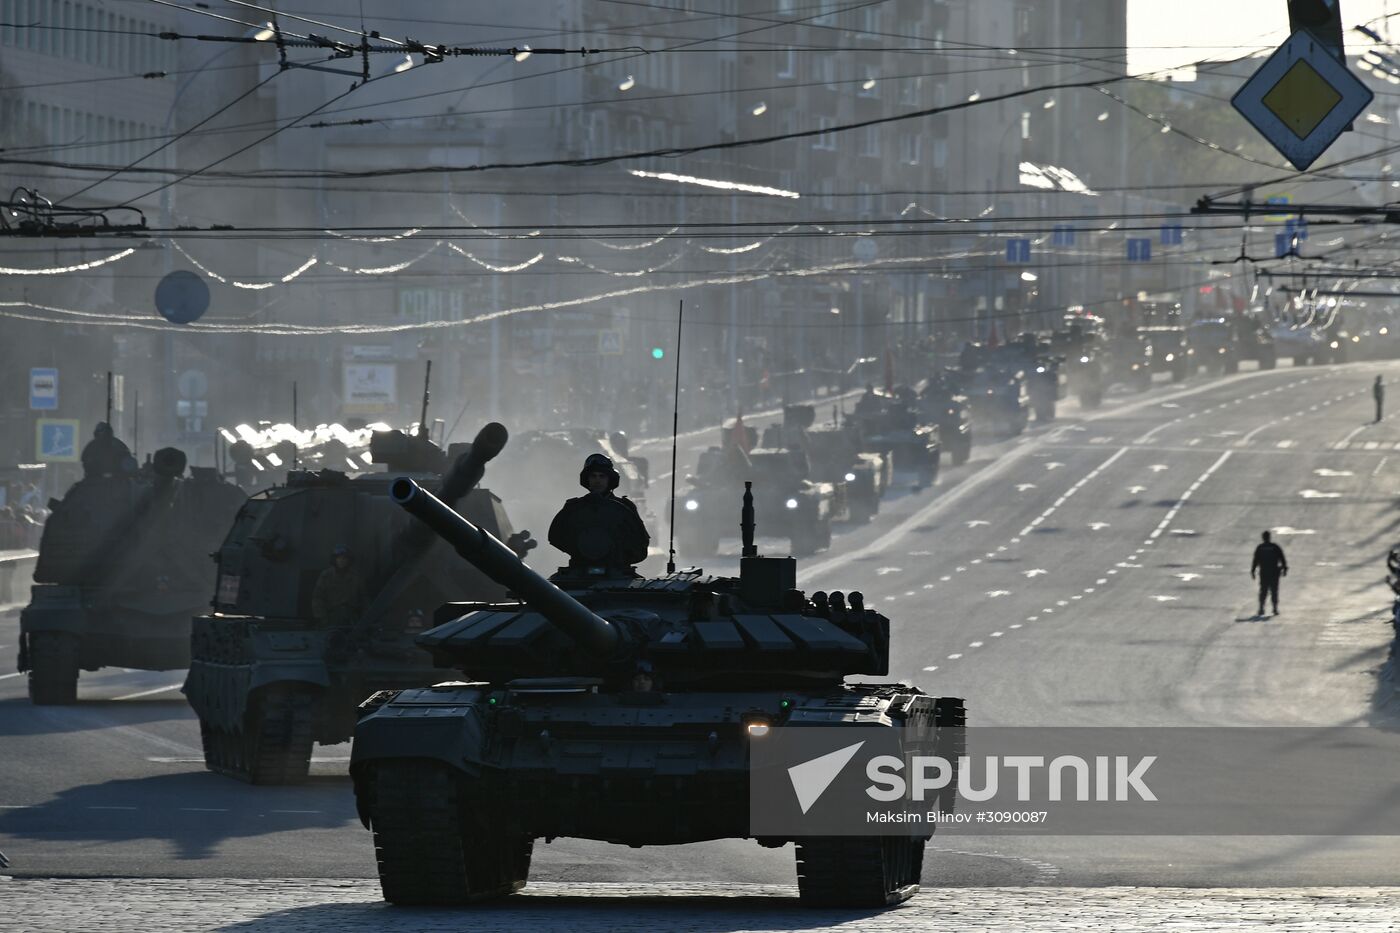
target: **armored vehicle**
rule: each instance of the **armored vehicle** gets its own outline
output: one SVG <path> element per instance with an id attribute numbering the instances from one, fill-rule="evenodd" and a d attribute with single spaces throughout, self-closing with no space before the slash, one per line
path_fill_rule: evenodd
<path id="1" fill-rule="evenodd" d="M 1153 376 L 1153 356 L 1148 340 L 1134 330 L 1116 335 L 1110 340 L 1108 350 L 1108 382 L 1123 385 L 1134 391 L 1144 391 L 1151 387 Z"/>
<path id="2" fill-rule="evenodd" d="M 1063 367 L 1068 391 L 1077 397 L 1084 410 L 1096 409 L 1102 404 L 1104 389 L 1104 358 L 1105 344 L 1101 327 L 1102 322 L 1098 318 L 1071 314 L 1066 320 L 1065 328 L 1052 332 L 1049 339 L 1050 352 L 1065 361 Z"/>
<path id="3" fill-rule="evenodd" d="M 973 442 L 973 429 L 969 401 L 962 388 L 959 372 L 954 369 L 945 369 L 928 380 L 919 394 L 919 405 L 922 418 L 938 427 L 940 448 L 947 451 L 953 465 L 962 465 L 970 459 Z"/>
<path id="4" fill-rule="evenodd" d="M 932 485 L 937 479 L 941 456 L 940 432 L 937 424 L 922 423 L 917 394 L 909 386 L 898 386 L 892 395 L 871 390 L 858 402 L 850 421 L 858 433 L 860 450 L 887 454 L 892 460 L 895 485 L 912 485 L 917 490 Z"/>
<path id="5" fill-rule="evenodd" d="M 881 499 L 893 481 L 892 457 L 882 452 L 862 451 L 859 434 L 851 420 L 841 421 L 839 406 L 835 410 L 835 423 L 824 427 L 815 427 L 816 408 L 810 404 L 785 406 L 783 424 L 770 426 L 765 432 L 764 447 L 798 448 L 805 454 L 812 480 L 844 489 L 844 519 L 857 523 L 867 523 L 878 513 Z"/>
<path id="6" fill-rule="evenodd" d="M 210 770 L 256 784 L 295 783 L 306 779 L 313 743 L 333 744 L 350 738 L 357 704 L 374 690 L 421 685 L 442 678 L 427 654 L 414 647 L 412 636 L 426 629 L 433 607 L 452 593 L 483 599 L 502 598 L 504 590 L 483 573 L 455 559 L 450 550 L 394 506 L 389 497 L 390 473 L 369 473 L 353 476 L 327 470 L 315 473 L 292 471 L 287 484 L 258 493 L 245 503 L 219 551 L 214 611 L 194 619 L 190 671 L 183 690 L 199 718 L 206 765 Z M 480 526 L 525 552 L 531 543 L 513 531 L 499 498 L 476 487 L 486 463 L 505 445 L 505 428 L 489 424 L 471 445 L 456 445 L 454 466 L 443 477 L 448 455 L 425 438 L 395 431 L 375 434 L 370 453 L 379 462 L 438 486 L 441 496 Z"/>
<path id="7" fill-rule="evenodd" d="M 1196 320 L 1187 329 L 1187 336 L 1193 369 L 1199 367 L 1212 374 L 1229 374 L 1238 372 L 1240 355 L 1234 327 L 1225 318 Z"/>
<path id="8" fill-rule="evenodd" d="M 747 451 L 736 440 L 732 431 L 726 431 L 723 447 L 711 447 L 701 453 L 695 474 L 686 477 L 690 488 L 678 496 L 675 529 L 679 553 L 688 560 L 715 555 L 725 531 L 732 526 L 732 495 L 725 494 L 746 479 L 760 484 L 760 501 L 772 519 L 766 531 L 776 537 L 789 539 L 792 552 L 800 555 L 811 554 L 831 544 L 832 522 L 846 517 L 845 483 L 815 482 L 809 479 L 810 466 L 801 448 L 753 448 Z"/>
<path id="9" fill-rule="evenodd" d="M 1024 398 L 1024 382 L 1022 374 L 1019 370 L 996 365 L 984 365 L 965 376 L 969 386 L 969 398 L 973 414 L 978 424 L 992 426 L 1012 435 L 1018 435 L 1024 431 L 1028 421 L 1028 413 Z"/>
<path id="10" fill-rule="evenodd" d="M 742 509 L 743 555 L 737 580 L 689 570 L 651 579 L 557 575 L 547 581 L 515 559 L 509 550 L 406 479 L 394 484 L 393 497 L 456 547 L 460 555 L 517 594 L 517 603 L 443 605 L 438 627 L 418 639 L 440 664 L 460 670 L 459 680 L 426 688 L 376 693 L 362 705 L 350 766 L 359 816 L 373 834 L 383 896 L 400 905 L 452 905 L 509 894 L 526 886 L 534 840 L 570 836 L 638 847 L 750 836 L 748 787 L 753 743 L 779 740 L 786 728 L 825 725 L 869 737 L 872 730 L 901 730 L 900 737 L 924 736 L 940 754 L 954 754 L 965 716 L 961 699 L 932 697 L 904 684 L 844 682 L 847 675 L 888 675 L 890 620 L 866 605 L 861 593 L 799 592 L 793 559 L 756 556 L 752 497 L 746 493 Z M 774 848 L 795 840 L 800 897 L 806 905 L 877 908 L 904 901 L 918 890 L 927 829 L 906 836 L 758 838 L 759 844 Z"/>
<path id="11" fill-rule="evenodd" d="M 210 558 L 246 496 L 234 486 L 219 479 L 213 468 L 196 468 L 184 479 L 186 456 L 174 447 L 156 451 L 149 470 L 135 470 L 133 461 L 90 470 L 59 500 L 48 503 L 52 511 L 43 528 L 30 603 L 20 614 L 19 671 L 28 671 L 29 696 L 36 705 L 75 703 L 80 671 L 112 666 L 148 670 L 181 669 L 190 664 L 189 619 L 207 606 L 215 575 Z"/>
<path id="12" fill-rule="evenodd" d="M 1168 372 L 1173 382 L 1183 381 L 1192 371 L 1192 351 L 1188 343 L 1185 328 L 1173 325 L 1154 325 L 1137 328 L 1137 332 L 1146 345 L 1146 352 L 1150 359 L 1150 372 Z"/>

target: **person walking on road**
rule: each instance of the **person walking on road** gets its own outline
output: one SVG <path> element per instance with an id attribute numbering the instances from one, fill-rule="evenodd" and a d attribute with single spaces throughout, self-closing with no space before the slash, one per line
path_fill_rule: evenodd
<path id="1" fill-rule="evenodd" d="M 1264 531 L 1261 536 L 1263 541 L 1255 549 L 1251 571 L 1251 579 L 1257 578 L 1259 583 L 1259 616 L 1264 617 L 1266 597 L 1271 597 L 1272 603 L 1273 615 L 1279 615 L 1279 586 L 1280 578 L 1287 575 L 1288 569 L 1287 560 L 1281 547 L 1272 542 L 1270 531 Z"/>
<path id="2" fill-rule="evenodd" d="M 1385 390 L 1382 377 L 1378 375 L 1373 385 L 1373 394 L 1376 410 L 1375 423 L 1381 423 L 1383 416 L 1383 407 Z"/>

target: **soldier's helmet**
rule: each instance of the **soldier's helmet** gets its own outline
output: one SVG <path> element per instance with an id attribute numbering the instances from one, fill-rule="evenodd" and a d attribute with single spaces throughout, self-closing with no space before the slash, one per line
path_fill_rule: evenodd
<path id="1" fill-rule="evenodd" d="M 587 476 L 591 473 L 599 472 L 606 474 L 609 478 L 609 490 L 615 490 L 620 484 L 620 475 L 616 469 L 612 460 L 601 453 L 595 453 L 588 456 L 579 475 L 579 484 L 586 489 L 588 488 Z"/>
<path id="2" fill-rule="evenodd" d="M 346 557 L 347 559 L 351 557 L 351 553 L 349 547 L 344 544 L 336 544 L 332 550 L 332 558 Z"/>

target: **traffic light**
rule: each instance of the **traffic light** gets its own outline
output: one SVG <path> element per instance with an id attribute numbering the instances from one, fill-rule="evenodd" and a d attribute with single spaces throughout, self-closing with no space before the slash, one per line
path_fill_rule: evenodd
<path id="1" fill-rule="evenodd" d="M 663 360 L 665 356 L 665 349 L 659 346 L 656 346 L 651 349 L 651 355 L 654 360 Z"/>
<path id="2" fill-rule="evenodd" d="M 1340 0 L 1288 0 L 1290 27 L 1293 32 L 1303 29 L 1310 31 L 1316 38 L 1328 47 L 1340 60 L 1345 61 L 1342 23 L 1340 9 Z"/>

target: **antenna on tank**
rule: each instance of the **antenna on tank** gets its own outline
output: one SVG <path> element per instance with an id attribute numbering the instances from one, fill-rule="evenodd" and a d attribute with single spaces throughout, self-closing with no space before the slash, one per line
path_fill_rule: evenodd
<path id="1" fill-rule="evenodd" d="M 106 408 L 104 421 L 110 426 L 111 425 L 113 405 L 113 387 L 114 383 L 113 374 L 109 369 L 106 374 Z"/>
<path id="2" fill-rule="evenodd" d="M 758 553 L 755 544 L 755 513 L 751 481 L 744 481 L 745 489 L 741 511 L 741 539 L 742 543 L 741 558 L 757 557 Z"/>
<path id="3" fill-rule="evenodd" d="M 673 406 L 673 423 L 671 461 L 672 459 L 669 535 L 667 573 L 674 573 L 676 569 L 675 558 L 675 517 L 678 428 L 679 390 L 682 330 L 683 326 L 683 299 L 680 299 L 678 309 L 678 320 L 677 325 L 675 391 Z"/>
<path id="4" fill-rule="evenodd" d="M 420 418 L 417 435 L 424 438 L 429 438 L 429 428 L 427 419 L 429 406 L 430 392 L 430 384 L 432 361 L 428 360 L 426 364 Z"/>

